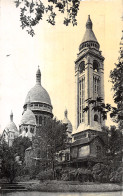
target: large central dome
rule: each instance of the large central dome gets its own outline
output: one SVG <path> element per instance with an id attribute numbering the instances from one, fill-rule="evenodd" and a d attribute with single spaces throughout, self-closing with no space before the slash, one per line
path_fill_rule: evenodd
<path id="1" fill-rule="evenodd" d="M 31 102 L 38 102 L 45 103 L 51 105 L 51 101 L 49 96 L 47 92 L 42 86 L 42 85 L 37 84 L 28 92 L 25 102 L 26 105 L 29 99 L 30 99 Z"/>
<path id="2" fill-rule="evenodd" d="M 30 103 L 30 110 L 34 113 L 36 121 L 36 126 L 42 126 L 40 125 L 45 124 L 47 119 L 53 117 L 52 110 L 53 108 L 51 102 L 50 97 L 47 91 L 42 87 L 41 82 L 41 73 L 39 67 L 36 73 L 36 83 L 34 87 L 29 91 L 26 97 L 25 102 L 23 107 L 24 109 L 24 114 L 28 107 L 28 103 Z"/>
<path id="3" fill-rule="evenodd" d="M 36 74 L 36 85 L 32 88 L 31 89 L 28 93 L 25 101 L 25 104 L 27 104 L 29 100 L 34 103 L 36 102 L 43 103 L 50 105 L 51 105 L 51 101 L 49 95 L 46 90 L 42 87 L 41 82 L 41 73 L 39 67 Z"/>

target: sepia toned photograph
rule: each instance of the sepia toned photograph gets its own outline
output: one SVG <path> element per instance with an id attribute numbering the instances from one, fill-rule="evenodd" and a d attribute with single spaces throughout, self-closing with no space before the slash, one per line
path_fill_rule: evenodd
<path id="1" fill-rule="evenodd" d="M 122 160 L 123 150 L 123 81 L 123 0 L 0 0 L 0 91 L 0 196 L 7 196 L 122 196 L 123 186 L 123 164 Z"/>

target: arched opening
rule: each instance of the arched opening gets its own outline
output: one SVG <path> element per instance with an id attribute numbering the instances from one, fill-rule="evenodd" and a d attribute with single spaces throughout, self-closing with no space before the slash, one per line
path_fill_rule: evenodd
<path id="1" fill-rule="evenodd" d="M 96 113 L 94 116 L 94 121 L 98 122 L 98 115 Z"/>
<path id="2" fill-rule="evenodd" d="M 86 62 L 82 61 L 79 66 L 79 70 L 80 74 L 85 71 L 85 63 Z"/>
<path id="3" fill-rule="evenodd" d="M 96 72 L 98 72 L 99 68 L 99 65 L 97 61 L 95 59 L 93 62 L 93 70 Z"/>
<path id="4" fill-rule="evenodd" d="M 40 116 L 39 119 L 39 124 L 42 124 L 42 116 Z"/>
<path id="5" fill-rule="evenodd" d="M 34 132 L 34 128 L 31 128 L 30 131 L 33 135 Z"/>

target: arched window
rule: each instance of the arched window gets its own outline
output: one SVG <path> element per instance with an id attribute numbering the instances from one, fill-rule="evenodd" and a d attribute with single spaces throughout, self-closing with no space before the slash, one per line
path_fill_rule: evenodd
<path id="1" fill-rule="evenodd" d="M 46 117 L 44 117 L 44 125 L 46 125 Z"/>
<path id="2" fill-rule="evenodd" d="M 38 124 L 38 116 L 34 116 L 36 117 L 36 124 Z"/>
<path id="3" fill-rule="evenodd" d="M 40 116 L 39 119 L 39 124 L 42 124 L 42 116 Z"/>
<path id="4" fill-rule="evenodd" d="M 31 133 L 34 133 L 34 129 L 32 127 L 30 130 Z"/>
<path id="5" fill-rule="evenodd" d="M 97 61 L 95 59 L 93 62 L 93 70 L 96 72 L 98 72 L 99 68 L 99 65 Z"/>
<path id="6" fill-rule="evenodd" d="M 98 115 L 96 113 L 94 116 L 94 121 L 98 122 Z"/>
<path id="7" fill-rule="evenodd" d="M 85 63 L 86 62 L 82 61 L 79 66 L 79 71 L 81 74 L 84 70 L 85 72 Z"/>
<path id="8" fill-rule="evenodd" d="M 26 128 L 26 134 L 28 132 L 28 128 Z"/>

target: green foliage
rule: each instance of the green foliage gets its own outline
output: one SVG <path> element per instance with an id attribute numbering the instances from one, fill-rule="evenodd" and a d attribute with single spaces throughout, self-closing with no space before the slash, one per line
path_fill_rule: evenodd
<path id="1" fill-rule="evenodd" d="M 18 9 L 19 6 L 20 10 L 20 17 L 21 25 L 22 29 L 27 28 L 27 32 L 32 36 L 34 36 L 34 31 L 33 27 L 38 24 L 40 20 L 42 20 L 45 14 L 47 15 L 47 22 L 51 24 L 51 25 L 55 25 L 56 12 L 60 13 L 64 14 L 63 24 L 64 23 L 67 27 L 71 22 L 73 26 L 78 24 L 76 19 L 79 8 L 80 0 L 50 0 L 46 1 L 36 0 L 16 0 L 15 3 L 15 4 Z"/>
<path id="2" fill-rule="evenodd" d="M 55 120 L 57 119 L 48 119 L 46 124 L 39 128 L 38 132 L 37 130 L 36 138 L 38 139 L 40 147 L 40 149 L 47 151 L 48 154 L 47 154 L 49 158 L 54 159 L 55 153 L 60 150 L 64 149 L 67 136 L 66 133 L 67 127 L 68 126 L 61 123 L 62 122 Z"/>
<path id="3" fill-rule="evenodd" d="M 109 167 L 108 166 L 101 163 L 98 163 L 94 165 L 92 171 L 93 176 L 95 181 L 102 182 L 108 182 L 109 171 Z"/>
<path id="4" fill-rule="evenodd" d="M 14 153 L 18 155 L 20 157 L 20 161 L 22 161 L 22 164 L 24 162 L 25 150 L 32 145 L 32 143 L 28 137 L 17 137 L 19 138 L 15 138 L 13 142 L 13 146 L 12 146 Z"/>
<path id="5" fill-rule="evenodd" d="M 99 113 L 104 121 L 105 120 L 107 119 L 107 113 L 110 112 L 112 113 L 114 109 L 115 108 L 110 105 L 111 104 L 106 104 L 104 103 L 102 98 L 100 97 L 98 97 L 95 99 L 90 98 L 84 101 L 88 104 L 87 105 L 83 110 L 83 112 L 87 112 L 89 109 L 91 104 L 92 106 L 92 110 L 94 110 L 94 111 Z"/>
<path id="6" fill-rule="evenodd" d="M 42 180 L 53 180 L 53 173 L 52 169 L 48 169 L 50 170 L 45 170 L 40 172 L 37 176 L 38 180 L 44 181 Z"/>
<path id="7" fill-rule="evenodd" d="M 20 170 L 20 166 L 17 161 L 16 161 L 14 152 L 12 147 L 10 147 L 4 142 L 3 142 L 0 147 L 0 157 L 2 161 L 1 164 L 1 177 L 5 177 L 9 180 L 8 181 L 12 183 L 16 176 L 19 175 Z"/>
<path id="8" fill-rule="evenodd" d="M 123 172 L 123 167 L 119 167 L 116 171 L 112 172 L 111 173 L 109 177 L 110 178 L 110 182 L 121 183 L 122 182 Z"/>
<path id="9" fill-rule="evenodd" d="M 38 129 L 35 137 L 33 141 L 33 145 L 38 145 L 38 147 L 40 150 L 39 156 L 41 157 L 42 161 L 51 167 L 54 172 L 56 162 L 55 158 L 56 156 L 56 152 L 65 148 L 66 141 L 67 135 L 66 136 L 67 125 L 63 124 L 55 119 L 48 119 L 45 125 L 43 125 Z"/>
<path id="10" fill-rule="evenodd" d="M 111 117 L 115 117 L 116 122 L 120 122 L 120 125 L 122 129 L 123 127 L 123 123 L 122 125 L 123 119 L 123 64 L 122 59 L 123 57 L 119 58 L 119 63 L 117 64 L 115 64 L 115 66 L 114 70 L 111 71 L 110 74 L 111 81 L 113 85 L 112 89 L 114 90 L 114 102 L 116 103 L 117 107 L 116 109 L 115 107 L 111 115 L 113 116 Z"/>

